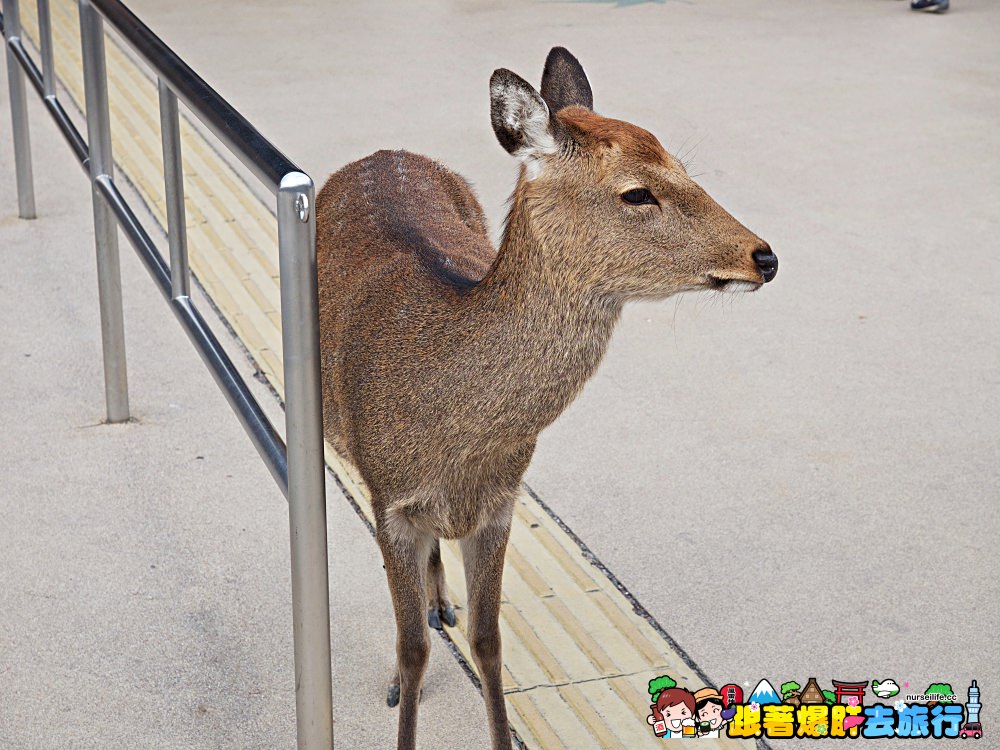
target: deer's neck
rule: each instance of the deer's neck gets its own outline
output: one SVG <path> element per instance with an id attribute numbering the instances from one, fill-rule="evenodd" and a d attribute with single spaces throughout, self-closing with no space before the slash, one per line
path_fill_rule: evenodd
<path id="1" fill-rule="evenodd" d="M 621 302 L 598 296 L 575 280 L 578 276 L 562 259 L 582 256 L 564 244 L 572 241 L 566 232 L 544 238 L 517 193 L 498 256 L 488 276 L 468 296 L 467 318 L 475 327 L 470 336 L 470 362 L 487 378 L 484 395 L 474 400 L 480 413 L 493 415 L 492 430 L 532 439 L 567 407 L 599 365 L 621 311 Z"/>

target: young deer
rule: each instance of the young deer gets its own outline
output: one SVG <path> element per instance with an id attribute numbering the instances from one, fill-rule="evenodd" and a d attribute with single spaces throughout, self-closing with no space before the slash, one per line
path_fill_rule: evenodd
<path id="1" fill-rule="evenodd" d="M 625 301 L 666 297 L 687 290 L 753 291 L 775 276 L 778 260 L 767 245 L 714 202 L 647 130 L 593 113 L 591 87 L 577 59 L 558 46 L 547 57 L 540 92 L 506 68 L 495 71 L 490 82 L 492 124 L 500 144 L 522 162 L 499 252 L 489 240 L 483 212 L 468 184 L 458 175 L 425 157 L 402 151 L 380 151 L 333 174 L 316 199 L 325 434 L 355 464 L 370 490 L 397 626 L 397 676 L 389 692 L 390 706 L 399 701 L 398 749 L 413 750 L 421 683 L 429 653 L 427 621 L 454 624 L 453 609 L 445 597 L 438 539 L 460 539 L 468 590 L 468 637 L 482 683 L 494 749 L 511 747 L 501 680 L 501 648 L 498 622 L 503 564 L 515 498 L 539 435 L 570 403 L 599 364 Z"/>

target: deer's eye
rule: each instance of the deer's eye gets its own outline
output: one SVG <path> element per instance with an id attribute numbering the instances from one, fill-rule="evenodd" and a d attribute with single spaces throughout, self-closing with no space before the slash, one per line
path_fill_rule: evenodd
<path id="1" fill-rule="evenodd" d="M 621 194 L 621 199 L 626 203 L 632 205 L 641 205 L 645 204 L 654 205 L 658 204 L 648 189 L 642 188 L 634 188 Z"/>

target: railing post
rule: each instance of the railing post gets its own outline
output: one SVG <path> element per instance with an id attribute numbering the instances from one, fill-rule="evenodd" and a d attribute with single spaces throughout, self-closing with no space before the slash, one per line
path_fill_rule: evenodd
<path id="1" fill-rule="evenodd" d="M 320 374 L 313 180 L 303 173 L 291 172 L 282 178 L 277 195 L 277 205 L 287 445 L 297 727 L 298 750 L 330 750 L 333 745 L 328 563 Z"/>
<path id="2" fill-rule="evenodd" d="M 30 138 L 24 80 L 25 74 L 7 42 L 19 39 L 21 33 L 18 0 L 3 0 L 4 30 L 7 67 L 18 199 L 19 217 L 32 220 L 36 215 L 30 147 Z"/>
<path id="3" fill-rule="evenodd" d="M 170 257 L 171 283 L 171 298 L 189 297 L 189 276 L 184 199 L 183 174 L 178 108 L 176 96 L 161 78 L 158 82 L 159 100 L 167 218 L 167 229 Z"/>
<path id="4" fill-rule="evenodd" d="M 87 0 L 78 0 L 79 7 L 89 149 L 89 165 L 92 188 L 105 385 L 107 418 L 109 422 L 120 422 L 129 420 L 129 409 L 117 226 L 114 215 L 97 188 L 97 179 L 103 176 L 113 180 L 114 165 L 112 156 L 103 27 L 103 20 Z"/>
<path id="5" fill-rule="evenodd" d="M 51 26 L 51 16 L 49 4 L 49 0 L 37 0 L 37 7 L 43 81 L 43 93 L 46 98 L 57 96 L 55 83 L 56 79 L 52 41 Z"/>

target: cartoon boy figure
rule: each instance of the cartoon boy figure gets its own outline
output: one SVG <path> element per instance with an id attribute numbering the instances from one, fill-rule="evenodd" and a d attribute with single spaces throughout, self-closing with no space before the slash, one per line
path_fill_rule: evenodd
<path id="1" fill-rule="evenodd" d="M 735 709 L 727 710 L 724 706 L 723 698 L 714 688 L 706 687 L 694 693 L 694 697 L 696 705 L 696 720 L 699 737 L 712 737 L 716 738 L 720 736 L 720 732 L 728 721 L 735 713 Z"/>
<path id="2" fill-rule="evenodd" d="M 655 735 L 665 739 L 695 736 L 694 718 L 696 711 L 695 695 L 685 688 L 672 687 L 661 691 L 656 698 L 656 702 L 651 705 L 651 713 L 647 718 L 647 722 L 653 727 Z"/>

